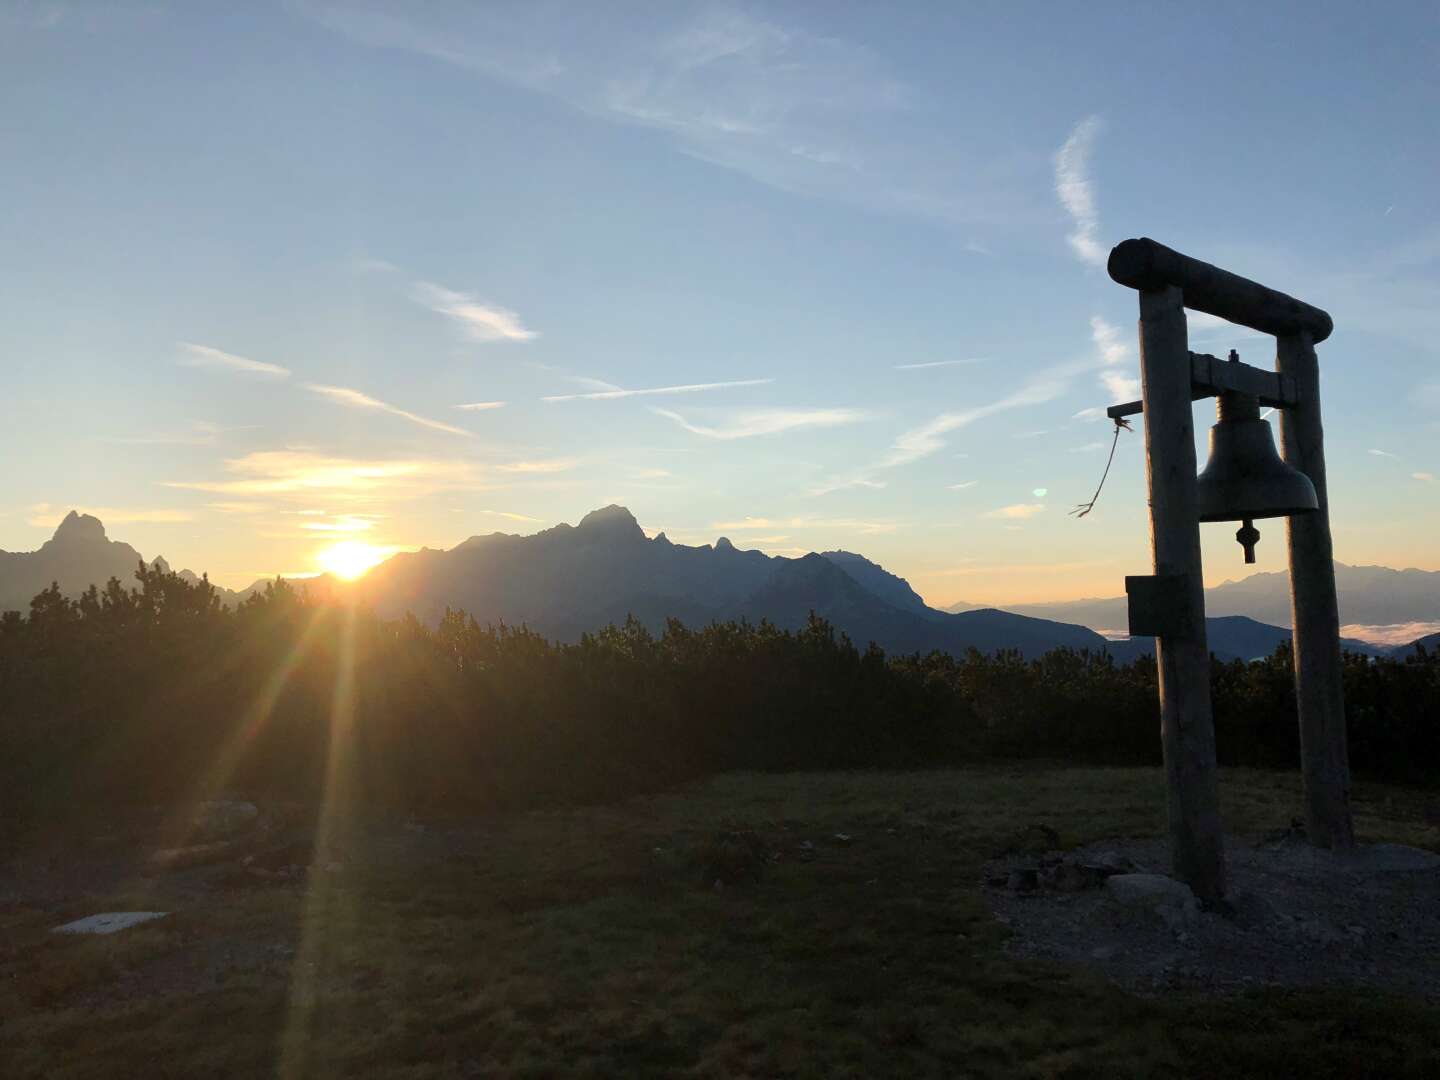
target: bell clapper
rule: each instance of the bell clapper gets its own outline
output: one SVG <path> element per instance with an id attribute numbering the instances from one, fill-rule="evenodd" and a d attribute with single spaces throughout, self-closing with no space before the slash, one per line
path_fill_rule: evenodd
<path id="1" fill-rule="evenodd" d="M 1244 560 L 1246 564 L 1255 564 L 1255 546 L 1260 538 L 1260 533 L 1253 525 L 1252 520 L 1247 518 L 1243 522 L 1242 526 L 1236 533 L 1236 540 L 1241 544 L 1244 551 Z"/>

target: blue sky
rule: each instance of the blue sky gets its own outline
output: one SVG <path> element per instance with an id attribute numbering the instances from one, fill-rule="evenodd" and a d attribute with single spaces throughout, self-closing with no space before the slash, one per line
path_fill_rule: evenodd
<path id="1" fill-rule="evenodd" d="M 101 514 L 112 535 L 238 587 L 266 573 L 315 571 L 339 541 L 358 551 L 453 545 L 474 532 L 535 530 L 617 501 L 678 542 L 733 541 L 772 552 L 857 549 L 909 578 L 930 602 L 999 602 L 1114 594 L 1149 565 L 1140 433 L 1124 435 L 1099 509 L 1081 522 L 1065 514 L 1095 489 L 1111 434 L 1094 410 L 1136 395 L 1135 294 L 1108 281 L 1102 259 L 1116 241 L 1144 234 L 1329 309 L 1337 331 L 1320 349 L 1337 556 L 1346 562 L 1440 567 L 1440 8 L 1430 4 L 1345 5 L 689 4 L 293 4 L 255 5 L 0 3 L 0 354 L 8 468 L 0 503 L 0 549 L 34 549 L 70 506 Z M 1274 342 L 1212 319 L 1192 320 L 1190 347 L 1269 366 Z M 1213 582 L 1245 573 L 1230 525 L 1205 527 L 1207 575 Z M 1283 528 L 1263 525 L 1259 569 L 1283 569 Z"/>

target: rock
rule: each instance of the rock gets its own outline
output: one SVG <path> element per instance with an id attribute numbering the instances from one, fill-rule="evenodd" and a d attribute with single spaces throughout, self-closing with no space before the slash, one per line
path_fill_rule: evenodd
<path id="1" fill-rule="evenodd" d="M 1168 926 L 1173 928 L 1193 921 L 1200 914 L 1198 901 L 1188 886 L 1167 876 L 1158 874 L 1119 874 L 1108 877 L 1104 885 L 1112 898 L 1125 907 L 1155 912 Z"/>
<path id="2" fill-rule="evenodd" d="M 203 840 L 221 840 L 233 838 L 247 831 L 255 825 L 260 813 L 254 803 L 234 800 L 219 800 L 200 803 L 196 809 L 192 821 L 192 837 Z"/>
<path id="3" fill-rule="evenodd" d="M 1085 865 L 1097 867 L 1105 872 L 1107 877 L 1117 874 L 1143 872 L 1142 868 L 1132 860 L 1113 851 L 1092 853 L 1087 859 Z"/>
<path id="4" fill-rule="evenodd" d="M 1073 862 L 1063 862 L 1047 874 L 1045 885 L 1060 892 L 1077 892 L 1087 889 L 1100 887 L 1108 877 L 1114 876 L 1117 872 L 1098 866 Z"/>
<path id="5" fill-rule="evenodd" d="M 236 840 L 192 845 L 184 847 L 157 850 L 150 855 L 143 871 L 149 874 L 223 861 L 238 853 L 240 846 Z"/>
<path id="6" fill-rule="evenodd" d="M 1235 925 L 1245 930 L 1256 930 L 1287 922 L 1290 917 L 1281 912 L 1270 899 L 1260 893 L 1251 891 L 1238 891 L 1231 894 L 1229 899 Z"/>
<path id="7" fill-rule="evenodd" d="M 53 928 L 52 932 L 74 934 L 111 934 L 130 927 L 164 917 L 168 912 L 138 911 L 130 912 L 112 912 L 93 915 Z"/>
<path id="8" fill-rule="evenodd" d="M 1012 892 L 1026 893 L 1035 891 L 1039 887 L 1038 872 L 1032 868 L 1013 870 L 1008 876 L 1005 886 Z"/>

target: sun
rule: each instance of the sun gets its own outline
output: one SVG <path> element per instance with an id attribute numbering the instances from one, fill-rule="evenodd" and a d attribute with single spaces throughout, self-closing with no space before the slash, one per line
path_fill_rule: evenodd
<path id="1" fill-rule="evenodd" d="M 317 551 L 316 560 L 321 569 L 342 579 L 354 581 L 391 554 L 390 549 L 352 540 L 347 540 L 335 543 Z"/>

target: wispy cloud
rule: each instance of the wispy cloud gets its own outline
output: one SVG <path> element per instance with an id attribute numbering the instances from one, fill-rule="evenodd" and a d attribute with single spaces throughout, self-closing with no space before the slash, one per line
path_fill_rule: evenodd
<path id="1" fill-rule="evenodd" d="M 1101 126 L 1100 117 L 1091 115 L 1078 123 L 1054 158 L 1056 195 L 1074 222 L 1074 230 L 1066 237 L 1071 247 L 1079 258 L 1090 265 L 1104 267 L 1109 253 L 1098 240 L 1099 224 L 1089 167 L 1090 155 Z"/>
<path id="2" fill-rule="evenodd" d="M 833 518 L 800 515 L 786 518 L 748 517 L 737 520 L 711 522 L 710 528 L 721 533 L 770 532 L 778 529 L 852 531 L 870 535 L 894 533 L 904 526 L 899 522 L 867 519 Z"/>
<path id="3" fill-rule="evenodd" d="M 741 411 L 719 427 L 693 423 L 680 414 L 669 410 L 654 408 L 653 412 L 672 420 L 691 433 L 713 439 L 730 440 L 774 434 L 796 429 L 832 427 L 856 423 L 869 419 L 869 414 L 862 410 L 850 408 L 781 408 Z"/>
<path id="4" fill-rule="evenodd" d="M 942 436 L 964 428 L 986 417 L 1026 406 L 1046 403 L 1060 396 L 1066 385 L 1064 379 L 1040 377 L 1018 390 L 986 404 L 955 412 L 943 413 L 926 424 L 903 433 L 896 438 L 889 452 L 882 460 L 879 467 L 890 468 L 915 462 L 936 453 L 946 445 Z"/>
<path id="5" fill-rule="evenodd" d="M 228 430 L 241 430 L 237 428 L 226 428 L 207 421 L 190 421 L 185 427 L 172 431 L 133 436 L 119 437 L 112 441 L 132 445 L 214 445 L 222 433 Z"/>
<path id="6" fill-rule="evenodd" d="M 987 362 L 987 358 L 974 357 L 969 358 L 927 362 L 895 365 L 894 370 L 919 370 L 955 366 L 968 366 Z"/>
<path id="7" fill-rule="evenodd" d="M 947 485 L 948 490 L 956 490 L 954 491 L 966 490 L 974 487 L 980 482 L 977 480 L 970 480 L 962 482 Z"/>
<path id="8" fill-rule="evenodd" d="M 1429 472 L 1419 471 L 1411 474 L 1413 479 L 1423 482 L 1429 483 L 1435 481 L 1435 475 Z"/>
<path id="9" fill-rule="evenodd" d="M 1028 519 L 1045 511 L 1045 505 L 1041 503 L 1022 503 L 1009 505 L 986 512 L 980 516 L 989 519 L 1016 520 Z"/>
<path id="10" fill-rule="evenodd" d="M 605 384 L 606 388 L 583 393 L 544 396 L 541 400 L 552 403 L 579 400 L 608 400 L 642 396 L 687 394 L 729 388 L 764 385 L 774 383 L 774 378 L 753 379 L 694 384 L 688 384 L 639 389 L 626 389 Z"/>
<path id="11" fill-rule="evenodd" d="M 480 402 L 461 404 L 454 407 L 462 410 L 473 411 L 487 411 L 502 408 L 506 406 L 508 402 L 502 401 L 488 401 L 486 402 Z"/>
<path id="12" fill-rule="evenodd" d="M 925 424 L 901 433 L 880 460 L 851 474 L 827 479 L 809 488 L 807 494 L 814 498 L 857 486 L 882 486 L 876 479 L 876 473 L 916 462 L 943 450 L 946 445 L 945 436 L 990 416 L 1032 405 L 1043 404 L 1057 398 L 1064 392 L 1077 369 L 1076 365 L 1060 365 L 1039 373 L 1017 391 L 990 402 L 961 411 L 943 413 Z M 1087 365 L 1078 366 L 1083 371 Z"/>
<path id="13" fill-rule="evenodd" d="M 485 488 L 473 465 L 460 461 L 417 458 L 387 459 L 359 459 L 322 454 L 305 448 L 253 452 L 224 462 L 228 480 L 164 481 L 165 487 L 209 492 L 236 497 L 274 496 L 355 503 L 358 499 L 422 497 L 443 490 Z"/>
<path id="14" fill-rule="evenodd" d="M 375 398 L 355 389 L 319 384 L 307 384 L 307 389 L 349 407 L 395 415 L 420 426 L 456 435 L 471 437 L 472 433 L 449 424 L 423 417 Z"/>
<path id="15" fill-rule="evenodd" d="M 253 514 L 269 512 L 272 508 L 269 504 L 258 502 L 216 501 L 204 504 L 206 509 L 225 514 Z"/>
<path id="16" fill-rule="evenodd" d="M 1033 167 L 1008 155 L 998 139 L 982 146 L 986 125 L 970 125 L 960 139 L 954 127 L 906 122 L 942 104 L 903 82 L 876 51 L 828 31 L 821 34 L 778 16 L 752 13 L 727 4 L 659 5 L 640 20 L 614 17 L 610 5 L 578 5 L 557 19 L 548 5 L 397 5 L 362 0 L 341 5 L 315 0 L 297 0 L 298 8 L 323 24 L 368 46 L 406 50 L 564 102 L 593 118 L 657 131 L 687 157 L 739 172 L 778 190 L 957 224 L 1042 219 L 1029 185 L 1020 181 Z"/>
<path id="17" fill-rule="evenodd" d="M 1069 448 L 1067 452 L 1074 453 L 1086 453 L 1098 451 L 1106 449 L 1109 444 L 1102 440 L 1097 440 Z"/>
<path id="18" fill-rule="evenodd" d="M 1140 396 L 1141 386 L 1139 379 L 1115 369 L 1126 361 L 1131 353 L 1130 347 L 1124 341 L 1118 328 L 1098 315 L 1091 317 L 1091 334 L 1102 368 L 1099 378 L 1108 395 L 1118 403 L 1134 400 Z"/>
<path id="19" fill-rule="evenodd" d="M 355 516 L 342 516 L 334 519 L 321 521 L 309 521 L 301 523 L 299 527 L 303 530 L 311 532 L 346 534 L 368 531 L 374 528 L 376 523 L 373 519 Z"/>
<path id="20" fill-rule="evenodd" d="M 544 519 L 529 516 L 517 513 L 491 510 L 480 510 L 475 512 L 486 515 L 496 516 L 511 520 L 528 523 L 542 523 Z"/>
<path id="21" fill-rule="evenodd" d="M 186 366 L 222 368 L 247 374 L 273 378 L 288 378 L 291 374 L 290 370 L 277 364 L 256 360 L 223 351 L 217 348 L 196 343 L 180 342 L 179 346 L 182 351 L 180 363 Z"/>
<path id="22" fill-rule="evenodd" d="M 509 473 L 536 474 L 552 474 L 571 470 L 575 468 L 578 463 L 575 459 L 565 459 L 539 460 L 525 460 L 508 463 L 495 466 L 497 471 Z"/>
<path id="23" fill-rule="evenodd" d="M 469 338 L 478 342 L 527 341 L 534 339 L 539 334 L 524 327 L 516 313 L 507 309 L 480 301 L 474 297 L 428 282 L 416 282 L 412 289 L 412 297 L 423 306 L 456 322 Z"/>
<path id="24" fill-rule="evenodd" d="M 1386 450 L 1373 448 L 1367 450 L 1367 453 L 1374 456 L 1390 459 L 1399 460 L 1400 456 L 1392 452 Z"/>

